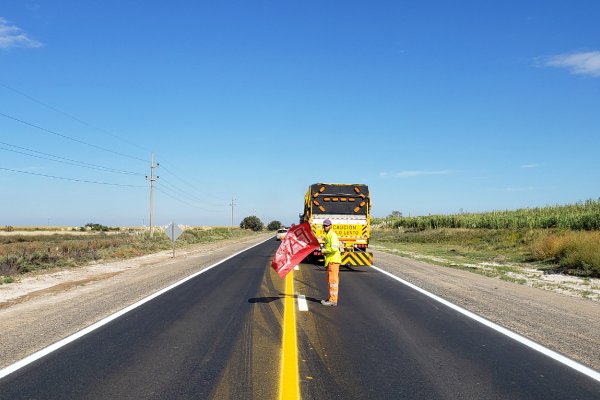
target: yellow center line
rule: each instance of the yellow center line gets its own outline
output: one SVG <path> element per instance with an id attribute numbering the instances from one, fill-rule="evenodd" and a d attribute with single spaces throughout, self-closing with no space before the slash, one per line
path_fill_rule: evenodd
<path id="1" fill-rule="evenodd" d="M 293 271 L 290 271 L 286 277 L 285 288 L 283 335 L 282 343 L 281 366 L 280 399 L 285 400 L 291 400 L 300 399 L 297 343 L 296 332 L 295 309 L 293 278 Z"/>

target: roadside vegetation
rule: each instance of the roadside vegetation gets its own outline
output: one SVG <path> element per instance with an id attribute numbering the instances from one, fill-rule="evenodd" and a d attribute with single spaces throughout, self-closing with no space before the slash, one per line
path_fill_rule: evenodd
<path id="1" fill-rule="evenodd" d="M 284 227 L 282 223 L 281 222 L 277 220 L 274 220 L 270 222 L 269 223 L 267 226 L 267 230 L 270 231 L 275 231 L 279 229 Z"/>
<path id="2" fill-rule="evenodd" d="M 257 217 L 253 215 L 254 216 L 249 216 L 244 218 L 240 224 L 240 228 L 246 230 L 251 230 L 257 232 L 263 230 L 264 226 L 263 222 Z"/>
<path id="3" fill-rule="evenodd" d="M 402 217 L 398 211 L 385 218 L 373 218 L 372 244 L 376 247 L 413 257 L 425 257 L 442 264 L 465 267 L 475 263 L 483 264 L 524 265 L 546 271 L 555 272 L 582 277 L 600 278 L 600 199 L 569 205 L 484 213 L 463 213 L 452 215 L 437 215 L 413 217 Z"/>
<path id="4" fill-rule="evenodd" d="M 0 236 L 0 284 L 13 282 L 21 275 L 31 272 L 45 269 L 81 266 L 93 261 L 106 260 L 119 260 L 148 254 L 172 248 L 172 242 L 164 233 L 157 229 L 151 239 L 148 232 L 137 230 L 121 230 L 117 232 L 113 229 L 103 229 L 99 224 L 91 224 L 92 228 L 84 235 L 60 234 L 30 234 L 24 235 L 15 230 L 10 230 L 13 234 Z M 207 243 L 227 239 L 246 237 L 256 235 L 254 231 L 235 228 L 214 227 L 212 228 L 190 228 L 185 230 L 177 240 L 175 245 L 179 248 L 200 243 Z"/>

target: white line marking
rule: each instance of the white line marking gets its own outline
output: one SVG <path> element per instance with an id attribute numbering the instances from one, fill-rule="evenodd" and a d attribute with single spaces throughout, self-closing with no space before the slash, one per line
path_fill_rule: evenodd
<path id="1" fill-rule="evenodd" d="M 304 295 L 297 295 L 298 305 L 299 312 L 300 311 L 308 311 L 308 305 L 306 299 Z"/>
<path id="2" fill-rule="evenodd" d="M 236 256 L 271 239 L 271 238 L 251 246 L 220 261 L 177 282 L 111 315 L 41 350 L 28 356 L 21 360 L 0 370 L 0 379 L 55 351 L 68 344 L 101 327 L 157 297 L 186 282 Z"/>
<path id="3" fill-rule="evenodd" d="M 493 329 L 498 332 L 507 336 L 547 356 L 600 382 L 600 372 L 594 370 L 583 365 L 518 334 L 509 330 L 469 311 L 446 300 L 402 279 L 394 275 L 375 266 L 371 266 L 376 270 L 421 293 L 449 307 L 474 320 Z"/>

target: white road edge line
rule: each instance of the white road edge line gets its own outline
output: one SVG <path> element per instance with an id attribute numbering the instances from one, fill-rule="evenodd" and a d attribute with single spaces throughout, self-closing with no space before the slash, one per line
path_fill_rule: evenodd
<path id="1" fill-rule="evenodd" d="M 165 288 L 160 290 L 149 296 L 83 329 L 51 345 L 28 356 L 23 359 L 12 364 L 0 370 L 0 379 L 55 351 L 68 344 L 101 327 L 142 305 L 180 285 L 213 268 L 238 255 L 269 240 L 273 240 L 271 238 L 253 245 L 199 271 Z"/>
<path id="2" fill-rule="evenodd" d="M 297 297 L 298 307 L 299 311 L 308 311 L 308 305 L 306 299 L 307 298 L 303 295 L 298 294 Z"/>
<path id="3" fill-rule="evenodd" d="M 419 292 L 451 308 L 472 319 L 533 349 L 565 365 L 586 375 L 599 382 L 600 382 L 600 373 L 552 350 L 549 349 L 527 338 L 509 330 L 448 301 L 423 289 L 375 266 L 371 266 L 376 270 Z"/>

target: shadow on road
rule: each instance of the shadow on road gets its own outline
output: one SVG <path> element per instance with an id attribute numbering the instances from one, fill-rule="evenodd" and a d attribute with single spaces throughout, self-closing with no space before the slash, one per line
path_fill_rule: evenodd
<path id="1" fill-rule="evenodd" d="M 248 299 L 248 302 L 251 303 L 270 303 L 270 302 L 285 298 L 285 295 L 279 295 L 281 296 L 262 297 L 252 298 Z"/>
<path id="2" fill-rule="evenodd" d="M 321 301 L 322 300 L 311 297 L 305 297 L 306 301 L 308 301 L 316 303 L 320 303 Z"/>
<path id="3" fill-rule="evenodd" d="M 261 297 L 252 298 L 248 299 L 248 302 L 253 304 L 256 303 L 269 303 L 280 299 L 284 299 L 287 296 L 297 298 L 297 295 L 290 295 L 280 294 L 279 296 Z M 318 299 L 311 297 L 305 297 L 306 301 L 320 303 L 320 299 Z"/>

